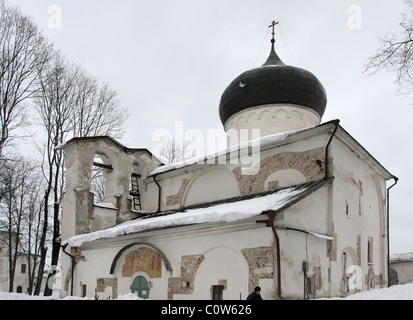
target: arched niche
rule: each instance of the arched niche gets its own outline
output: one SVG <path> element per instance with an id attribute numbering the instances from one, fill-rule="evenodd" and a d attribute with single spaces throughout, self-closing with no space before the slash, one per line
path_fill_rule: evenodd
<path id="1" fill-rule="evenodd" d="M 194 289 L 193 298 L 196 299 L 208 300 L 212 298 L 212 286 L 217 285 L 223 285 L 223 298 L 226 300 L 230 299 L 235 300 L 239 299 L 240 294 L 245 297 L 248 292 L 249 276 L 249 267 L 247 262 L 240 252 L 226 246 L 218 246 L 210 249 L 203 254 L 204 258 L 196 273 L 194 283 Z"/>
<path id="2" fill-rule="evenodd" d="M 184 195 L 182 205 L 185 206 L 206 202 L 233 197 L 240 195 L 238 184 L 231 171 L 222 167 L 215 168 L 209 168 L 201 172 L 193 178 L 191 180 Z"/>
<path id="3" fill-rule="evenodd" d="M 341 291 L 347 294 L 352 294 L 356 292 L 356 290 L 360 290 L 362 287 L 362 278 L 361 269 L 358 256 L 355 250 L 350 247 L 346 247 L 342 253 L 342 270 L 343 274 L 341 287 Z"/>
<path id="4" fill-rule="evenodd" d="M 132 173 L 140 176 L 144 178 L 145 177 L 146 177 L 148 173 L 147 170 L 146 162 L 140 159 L 136 159 L 133 161 L 132 168 Z"/>
<path id="5" fill-rule="evenodd" d="M 265 179 L 264 184 L 264 190 L 271 190 L 286 187 L 292 186 L 304 183 L 306 182 L 306 177 L 299 171 L 295 169 L 287 169 L 283 170 L 279 170 L 271 174 Z"/>
<path id="6" fill-rule="evenodd" d="M 94 202 L 99 203 L 104 201 L 106 192 L 107 176 L 113 169 L 112 166 L 112 162 L 108 155 L 104 152 L 98 149 L 94 154 L 91 181 L 91 190 L 94 195 Z"/>
<path id="7" fill-rule="evenodd" d="M 169 261 L 160 249 L 153 245 L 152 244 L 144 243 L 136 242 L 138 243 L 132 243 L 123 247 L 123 248 L 118 251 L 113 260 L 110 269 L 110 274 L 113 275 L 117 266 L 119 260 L 122 256 L 124 253 L 129 254 L 134 251 L 127 251 L 134 247 L 139 248 L 147 248 L 147 250 L 151 250 L 157 253 L 164 264 L 167 271 L 172 271 L 171 265 Z M 133 272 L 139 271 L 143 271 L 148 272 L 145 270 L 136 270 Z M 123 269 L 122 272 L 123 274 Z"/>

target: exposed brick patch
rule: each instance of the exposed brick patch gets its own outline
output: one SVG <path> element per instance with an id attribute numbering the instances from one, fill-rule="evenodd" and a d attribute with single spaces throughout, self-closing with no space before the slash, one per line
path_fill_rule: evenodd
<path id="1" fill-rule="evenodd" d="M 117 294 L 118 286 L 117 278 L 97 278 L 97 281 L 96 292 L 104 292 L 107 286 L 112 288 L 112 298 L 117 298 Z"/>
<path id="2" fill-rule="evenodd" d="M 331 235 L 334 239 L 331 241 L 326 241 L 326 256 L 330 258 L 330 261 L 337 261 L 337 233 L 335 233 L 334 226 L 334 222 L 331 222 Z"/>
<path id="3" fill-rule="evenodd" d="M 75 190 L 76 204 L 76 209 L 75 214 L 76 220 L 75 233 L 76 235 L 81 234 L 86 234 L 90 232 L 89 224 L 90 222 L 89 220 L 93 214 L 94 197 L 93 193 L 89 190 L 83 189 Z"/>
<path id="4" fill-rule="evenodd" d="M 258 173 L 254 175 L 243 175 L 241 171 L 241 167 L 238 167 L 233 170 L 234 175 L 237 180 L 240 189 L 241 195 L 245 195 L 264 191 L 264 183 L 268 176 L 277 171 L 281 170 L 294 169 L 302 173 L 308 183 L 308 181 L 322 179 L 324 176 L 324 154 L 324 148 L 319 148 L 303 152 L 287 152 L 278 154 L 265 158 L 260 161 L 260 168 Z"/>
<path id="5" fill-rule="evenodd" d="M 189 179 L 185 178 L 186 179 L 183 179 L 179 190 L 177 194 L 168 196 L 166 205 L 168 206 L 172 206 L 180 203 L 182 199 L 186 188 L 189 182 Z"/>
<path id="6" fill-rule="evenodd" d="M 174 294 L 192 294 L 194 290 L 194 281 L 196 272 L 201 264 L 206 257 L 203 255 L 187 255 L 181 257 L 181 276 L 178 278 L 168 278 L 168 299 L 172 300 Z"/>
<path id="7" fill-rule="evenodd" d="M 376 276 L 375 277 L 374 269 L 369 267 L 368 272 L 365 276 L 365 284 L 368 290 L 369 289 L 374 289 L 376 285 L 378 285 L 380 282 L 380 278 Z"/>
<path id="8" fill-rule="evenodd" d="M 218 285 L 220 285 L 224 287 L 224 290 L 227 290 L 227 279 L 221 279 L 218 281 Z"/>
<path id="9" fill-rule="evenodd" d="M 317 290 L 321 289 L 322 285 L 321 268 L 322 267 L 313 267 L 313 274 L 312 274 L 314 286 L 315 290 Z"/>
<path id="10" fill-rule="evenodd" d="M 279 188 L 279 181 L 271 181 L 269 182 L 268 183 L 268 189 L 271 190 L 275 190 Z"/>
<path id="11" fill-rule="evenodd" d="M 71 264 L 67 271 L 64 283 L 64 290 L 67 291 L 69 290 L 69 285 L 71 280 L 72 272 L 72 265 L 74 269 L 75 267 L 76 269 L 77 264 L 82 261 L 86 261 L 86 260 L 80 249 L 77 247 L 71 249 L 72 253 L 71 253 L 74 257 L 74 261 L 73 265 Z"/>
<path id="12" fill-rule="evenodd" d="M 273 245 L 269 247 L 262 247 L 243 249 L 241 251 L 247 261 L 249 268 L 249 292 L 252 292 L 257 285 L 258 285 L 259 279 L 272 279 L 274 276 L 274 250 Z"/>

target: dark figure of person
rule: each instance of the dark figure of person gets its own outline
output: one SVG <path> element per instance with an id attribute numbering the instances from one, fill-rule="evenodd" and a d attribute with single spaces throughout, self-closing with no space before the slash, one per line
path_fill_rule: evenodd
<path id="1" fill-rule="evenodd" d="M 254 292 L 250 293 L 247 298 L 246 300 L 263 300 L 260 293 L 261 293 L 261 289 L 258 285 L 256 288 L 255 286 Z"/>

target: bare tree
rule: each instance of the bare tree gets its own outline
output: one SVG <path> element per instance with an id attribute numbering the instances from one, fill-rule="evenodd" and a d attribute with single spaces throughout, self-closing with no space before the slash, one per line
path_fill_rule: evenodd
<path id="1" fill-rule="evenodd" d="M 82 68 L 66 61 L 60 53 L 56 53 L 51 64 L 44 71 L 40 80 L 40 90 L 34 99 L 47 139 L 43 147 L 44 163 L 43 171 L 47 185 L 44 197 L 44 222 L 42 238 L 42 251 L 38 274 L 44 271 L 46 253 L 45 240 L 49 218 L 49 207 L 53 209 L 52 224 L 53 234 L 51 260 L 52 267 L 58 264 L 60 249 L 60 204 L 64 186 L 63 153 L 55 147 L 73 137 L 80 137 L 100 135 L 109 135 L 120 137 L 123 132 L 123 127 L 128 115 L 125 109 L 121 108 L 115 92 L 106 84 L 100 87 L 97 79 L 88 76 Z M 41 283 L 38 278 L 35 294 L 39 293 Z M 46 286 L 44 295 L 52 294 L 51 288 Z M 49 272 L 48 279 L 54 274 Z"/>
<path id="2" fill-rule="evenodd" d="M 38 78 L 48 61 L 51 47 L 44 38 L 36 25 L 31 18 L 22 14 L 19 9 L 6 6 L 5 1 L 0 0 L 0 158 L 2 154 L 4 146 L 12 141 L 14 137 L 12 133 L 25 122 L 25 107 L 24 102 L 33 95 L 36 90 Z"/>
<path id="3" fill-rule="evenodd" d="M 46 136 L 46 141 L 43 147 L 43 161 L 42 170 L 46 183 L 46 187 L 44 192 L 43 213 L 43 225 L 40 243 L 41 258 L 40 258 L 38 274 L 43 274 L 45 266 L 47 250 L 46 241 L 49 219 L 49 211 L 52 207 L 53 213 L 51 225 L 53 229 L 52 254 L 51 261 L 52 266 L 56 266 L 58 262 L 60 247 L 60 221 L 59 219 L 60 207 L 59 203 L 62 195 L 62 191 L 60 182 L 63 178 L 62 166 L 63 162 L 63 154 L 55 148 L 64 141 L 71 129 L 72 113 L 76 103 L 75 84 L 79 75 L 79 69 L 73 67 L 62 58 L 60 54 L 55 54 L 52 62 L 44 72 L 40 78 L 40 89 L 34 99 Z M 42 279 L 38 277 L 34 293 L 36 295 L 40 294 L 41 283 Z M 51 295 L 51 289 L 46 286 L 45 295 Z"/>
<path id="4" fill-rule="evenodd" d="M 398 93 L 410 95 L 413 91 L 413 6 L 413 0 L 405 0 L 406 9 L 399 24 L 402 30 L 398 33 L 389 34 L 384 37 L 380 38 L 381 45 L 376 54 L 368 58 L 368 62 L 366 65 L 365 72 L 371 75 L 383 70 L 390 72 L 395 73 L 396 77 L 395 82 L 398 86 Z"/>
<path id="5" fill-rule="evenodd" d="M 30 206 L 30 202 L 34 200 L 32 197 L 36 182 L 39 180 L 35 173 L 35 167 L 32 161 L 19 157 L 7 160 L 0 175 L 3 189 L 3 197 L 0 204 L 1 224 L 2 229 L 6 231 L 8 237 L 3 238 L 8 249 L 9 283 L 9 291 L 12 293 L 13 289 L 15 272 L 18 253 L 23 251 L 23 245 L 22 238 L 24 235 L 25 223 L 29 214 Z"/>
<path id="6" fill-rule="evenodd" d="M 95 165 L 92 169 L 91 188 L 92 193 L 93 191 L 94 197 L 94 202 L 97 203 L 101 202 L 105 199 L 105 195 L 106 189 L 105 190 L 106 184 L 105 179 L 103 175 L 103 168 L 95 167 Z"/>
<path id="7" fill-rule="evenodd" d="M 87 75 L 83 72 L 80 76 L 76 84 L 77 88 L 77 98 L 72 118 L 73 122 L 73 137 L 100 136 L 111 136 L 115 138 L 119 138 L 123 136 L 124 132 L 124 124 L 129 115 L 126 109 L 120 106 L 120 102 L 117 98 L 117 92 L 110 88 L 108 84 L 104 84 L 103 86 L 99 86 L 98 79 Z"/>
<path id="8" fill-rule="evenodd" d="M 121 106 L 116 93 L 108 84 L 100 85 L 98 79 L 90 76 L 80 67 L 68 62 L 59 52 L 55 52 L 44 38 L 31 18 L 20 13 L 19 9 L 6 6 L 5 1 L 0 0 L 0 146 L 0 169 L 2 177 L 5 170 L 3 165 L 8 161 L 2 156 L 4 148 L 15 137 L 13 133 L 25 123 L 25 110 L 28 102 L 33 102 L 46 137 L 39 149 L 43 157 L 41 168 L 46 183 L 42 195 L 42 216 L 32 216 L 30 223 L 34 227 L 36 219 L 40 229 L 33 233 L 39 240 L 40 259 L 38 267 L 38 277 L 34 294 L 39 294 L 46 261 L 48 233 L 52 229 L 52 239 L 51 262 L 52 266 L 57 264 L 60 251 L 60 202 L 64 188 L 63 153 L 55 147 L 73 137 L 104 135 L 120 138 L 124 132 L 124 124 L 128 116 L 127 110 Z M 0 201 L 4 202 L 8 195 L 4 184 L 0 180 Z M 51 288 L 46 287 L 45 295 L 51 294 Z M 33 203 L 32 209 L 33 213 L 39 210 Z"/>
<path id="9" fill-rule="evenodd" d="M 169 164 L 174 163 L 181 162 L 191 158 L 195 157 L 197 151 L 194 149 L 189 141 L 178 142 L 177 139 L 165 139 L 163 143 L 160 145 L 160 149 L 157 151 L 155 151 L 156 156 L 165 164 Z"/>
<path id="10" fill-rule="evenodd" d="M 40 255 L 40 249 L 41 227 L 43 223 L 42 218 L 43 199 L 42 194 L 44 180 L 41 179 L 41 175 L 39 171 L 37 163 L 35 168 L 32 172 L 32 178 L 25 202 L 26 202 L 26 211 L 21 240 L 21 250 L 26 253 L 28 270 L 27 271 L 29 287 L 28 288 L 28 294 L 32 294 L 34 287 Z"/>

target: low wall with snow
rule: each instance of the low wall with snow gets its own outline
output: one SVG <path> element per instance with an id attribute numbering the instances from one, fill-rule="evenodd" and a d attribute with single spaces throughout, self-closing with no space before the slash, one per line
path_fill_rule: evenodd
<path id="1" fill-rule="evenodd" d="M 391 262 L 389 266 L 397 272 L 398 282 L 397 284 L 406 284 L 412 282 L 413 282 L 413 260 L 409 261 Z"/>

